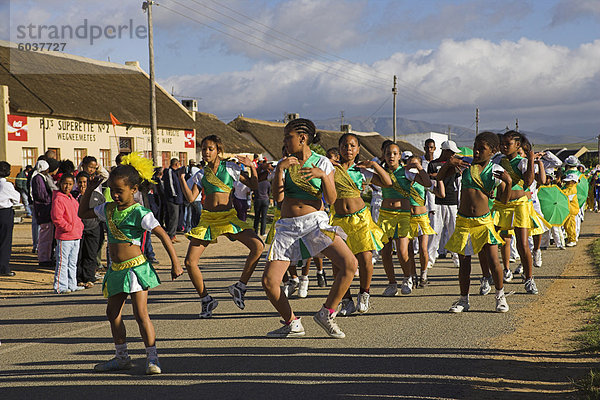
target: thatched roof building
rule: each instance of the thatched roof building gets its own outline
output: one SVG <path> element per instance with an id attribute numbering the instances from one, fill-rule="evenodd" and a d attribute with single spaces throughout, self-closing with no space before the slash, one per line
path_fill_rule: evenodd
<path id="1" fill-rule="evenodd" d="M 274 159 L 279 159 L 281 156 L 283 141 L 283 129 L 285 124 L 277 122 L 273 122 L 248 118 L 240 116 L 229 123 L 230 126 L 242 134 L 253 139 L 268 151 Z M 369 159 L 380 154 L 381 144 L 387 139 L 376 133 L 360 133 L 355 133 L 360 137 L 361 145 L 360 155 L 361 159 Z M 338 141 L 343 132 L 338 131 L 318 130 L 321 135 L 321 140 L 319 144 L 326 150 L 332 147 L 338 147 Z M 397 141 L 402 151 L 409 150 L 418 156 L 424 153 L 407 142 Z"/>
<path id="2" fill-rule="evenodd" d="M 7 42 L 0 42 L 0 85 L 8 85 L 10 96 L 10 113 L 62 118 L 75 118 L 89 121 L 111 123 L 110 116 L 111 111 L 123 124 L 141 126 L 150 126 L 149 109 L 149 77 L 135 62 L 130 65 L 120 65 L 57 52 L 39 52 L 19 50 Z M 158 85 L 156 85 L 157 115 L 159 128 L 182 129 L 193 129 L 193 120 L 190 112 Z"/>
<path id="3" fill-rule="evenodd" d="M 218 119 L 216 115 L 200 112 L 195 112 L 195 122 L 197 149 L 198 153 L 201 153 L 200 143 L 203 138 L 210 135 L 217 135 L 222 141 L 224 145 L 226 153 L 231 154 L 243 153 L 250 154 L 263 154 L 269 152 L 251 137 L 245 136 L 227 124 Z"/>

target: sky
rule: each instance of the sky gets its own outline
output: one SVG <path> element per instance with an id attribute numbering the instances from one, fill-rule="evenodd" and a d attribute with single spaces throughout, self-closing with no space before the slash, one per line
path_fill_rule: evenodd
<path id="1" fill-rule="evenodd" d="M 153 7 L 155 67 L 158 83 L 179 98 L 197 98 L 200 111 L 212 113 L 227 122 L 242 114 L 246 117 L 277 120 L 290 111 L 315 120 L 338 117 L 343 109 L 345 117 L 391 117 L 393 76 L 398 76 L 397 116 L 401 117 L 474 128 L 475 108 L 480 109 L 480 129 L 512 126 L 518 117 L 520 129 L 560 135 L 572 135 L 587 139 L 600 134 L 600 0 L 419 0 L 158 0 Z M 66 43 L 64 52 L 116 63 L 135 60 L 148 72 L 148 44 L 144 29 L 147 20 L 140 1 L 106 0 L 102 2 L 87 0 L 0 0 L 0 14 L 9 16 L 9 23 L 0 25 L 0 39 L 21 43 L 38 43 L 41 35 L 47 41 Z M 77 27 L 87 25 L 85 38 L 64 37 L 50 40 L 48 30 L 39 32 L 39 27 L 51 25 Z M 117 38 L 110 26 L 127 25 Z M 92 41 L 92 24 L 104 32 Z M 130 36 L 130 27 L 141 30 Z"/>

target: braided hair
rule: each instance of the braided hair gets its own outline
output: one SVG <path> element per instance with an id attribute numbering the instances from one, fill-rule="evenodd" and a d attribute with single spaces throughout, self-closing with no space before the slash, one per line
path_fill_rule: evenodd
<path id="1" fill-rule="evenodd" d="M 479 134 L 475 137 L 475 142 L 480 141 L 486 143 L 491 150 L 494 151 L 498 151 L 500 144 L 499 136 L 495 133 L 487 131 L 486 131 Z"/>
<path id="2" fill-rule="evenodd" d="M 316 128 L 313 122 L 307 119 L 303 118 L 299 118 L 290 121 L 284 128 L 284 133 L 289 133 L 293 131 L 298 134 L 302 134 L 307 136 L 308 144 L 317 144 L 320 140 L 320 134 L 316 130 Z"/>

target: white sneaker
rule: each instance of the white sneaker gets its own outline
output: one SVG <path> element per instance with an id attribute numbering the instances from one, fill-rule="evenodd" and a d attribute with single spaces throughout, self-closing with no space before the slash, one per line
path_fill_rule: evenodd
<path id="1" fill-rule="evenodd" d="M 515 269 L 513 273 L 513 277 L 515 275 L 522 275 L 524 270 L 522 264 L 519 264 Z"/>
<path id="2" fill-rule="evenodd" d="M 454 266 L 454 267 L 458 268 L 460 267 L 460 263 L 458 254 L 457 253 L 453 253 L 452 258 Z"/>
<path id="3" fill-rule="evenodd" d="M 433 268 L 435 260 L 436 259 L 432 260 L 430 259 L 428 262 L 427 266 L 427 270 Z"/>
<path id="4" fill-rule="evenodd" d="M 449 312 L 454 313 L 462 313 L 460 312 L 466 311 L 465 312 L 469 310 L 470 306 L 467 300 L 464 300 L 461 298 L 453 304 L 449 310 Z"/>
<path id="5" fill-rule="evenodd" d="M 341 330 L 335 321 L 335 315 L 330 315 L 328 310 L 324 307 L 313 316 L 313 320 L 326 331 L 327 334 L 331 337 L 340 339 L 345 337 L 345 334 Z"/>
<path id="6" fill-rule="evenodd" d="M 382 296 L 387 297 L 393 297 L 397 295 L 398 291 L 397 283 L 393 283 L 388 285 L 382 294 Z"/>
<path id="7" fill-rule="evenodd" d="M 513 279 L 513 274 L 509 269 L 507 270 L 505 269 L 503 273 L 503 281 L 506 282 L 511 282 Z"/>
<path id="8" fill-rule="evenodd" d="M 306 298 L 308 292 L 309 280 L 308 276 L 301 276 L 300 279 L 298 292 L 298 296 L 301 298 Z"/>
<path id="9" fill-rule="evenodd" d="M 540 249 L 533 251 L 533 266 L 538 268 L 542 266 L 542 254 L 541 249 Z"/>
<path id="10" fill-rule="evenodd" d="M 575 247 L 577 243 L 575 242 L 568 242 L 566 245 L 566 247 Z"/>
<path id="11" fill-rule="evenodd" d="M 524 285 L 525 289 L 528 294 L 532 294 L 536 295 L 538 294 L 538 290 L 534 280 L 532 276 L 531 278 L 530 278 L 526 280 Z"/>
<path id="12" fill-rule="evenodd" d="M 491 289 L 490 282 L 488 278 L 486 277 L 482 277 L 480 280 L 480 292 L 479 290 L 480 295 L 486 295 L 490 293 Z"/>
<path id="13" fill-rule="evenodd" d="M 406 295 L 412 293 L 412 288 L 413 284 L 412 277 L 405 277 L 401 286 L 401 293 Z"/>
<path id="14" fill-rule="evenodd" d="M 283 326 L 273 331 L 267 333 L 267 337 L 276 338 L 300 337 L 305 335 L 305 331 L 302 325 L 300 318 L 293 320 L 290 324 L 286 324 L 282 321 Z"/>
<path id="15" fill-rule="evenodd" d="M 504 294 L 500 295 L 502 296 L 496 296 L 496 312 L 503 313 L 509 311 L 509 307 L 506 301 L 506 298 Z"/>
<path id="16" fill-rule="evenodd" d="M 206 301 L 201 301 L 202 306 L 202 310 L 200 314 L 199 313 L 199 317 L 203 319 L 212 317 L 213 310 L 218 306 L 218 301 L 210 296 L 209 295 L 209 299 Z"/>
<path id="17" fill-rule="evenodd" d="M 352 299 L 350 299 L 344 298 L 340 304 L 340 308 L 338 314 L 341 316 L 348 316 L 355 312 L 356 308 L 354 303 Z"/>
<path id="18" fill-rule="evenodd" d="M 294 294 L 297 289 L 299 285 L 299 281 L 295 281 L 294 279 L 290 279 L 284 286 L 283 291 L 286 296 L 286 297 L 291 298 L 289 297 Z"/>
<path id="19" fill-rule="evenodd" d="M 369 304 L 370 294 L 366 292 L 365 292 L 358 294 L 357 303 L 357 310 L 359 313 L 363 313 L 367 312 L 369 308 Z"/>

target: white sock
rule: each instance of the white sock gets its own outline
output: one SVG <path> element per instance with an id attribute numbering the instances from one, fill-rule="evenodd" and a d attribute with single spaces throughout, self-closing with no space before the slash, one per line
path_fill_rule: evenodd
<path id="1" fill-rule="evenodd" d="M 496 292 L 496 298 L 499 298 L 503 296 L 504 294 L 504 288 L 500 289 L 497 289 Z"/>
<path id="2" fill-rule="evenodd" d="M 296 283 L 299 283 L 299 277 L 295 277 L 290 279 Z"/>
<path id="3" fill-rule="evenodd" d="M 146 352 L 148 360 L 149 359 L 155 360 L 158 359 L 156 346 L 155 345 L 153 346 L 146 347 Z"/>
<path id="4" fill-rule="evenodd" d="M 304 281 L 308 281 L 309 279 L 310 278 L 306 275 L 302 275 L 300 278 L 300 280 Z"/>
<path id="5" fill-rule="evenodd" d="M 317 273 L 317 275 L 322 275 L 323 274 L 323 270 L 318 270 Z"/>
<path id="6" fill-rule="evenodd" d="M 116 358 L 121 359 L 126 359 L 128 356 L 127 343 L 122 343 L 124 344 L 115 344 L 116 354 Z"/>

